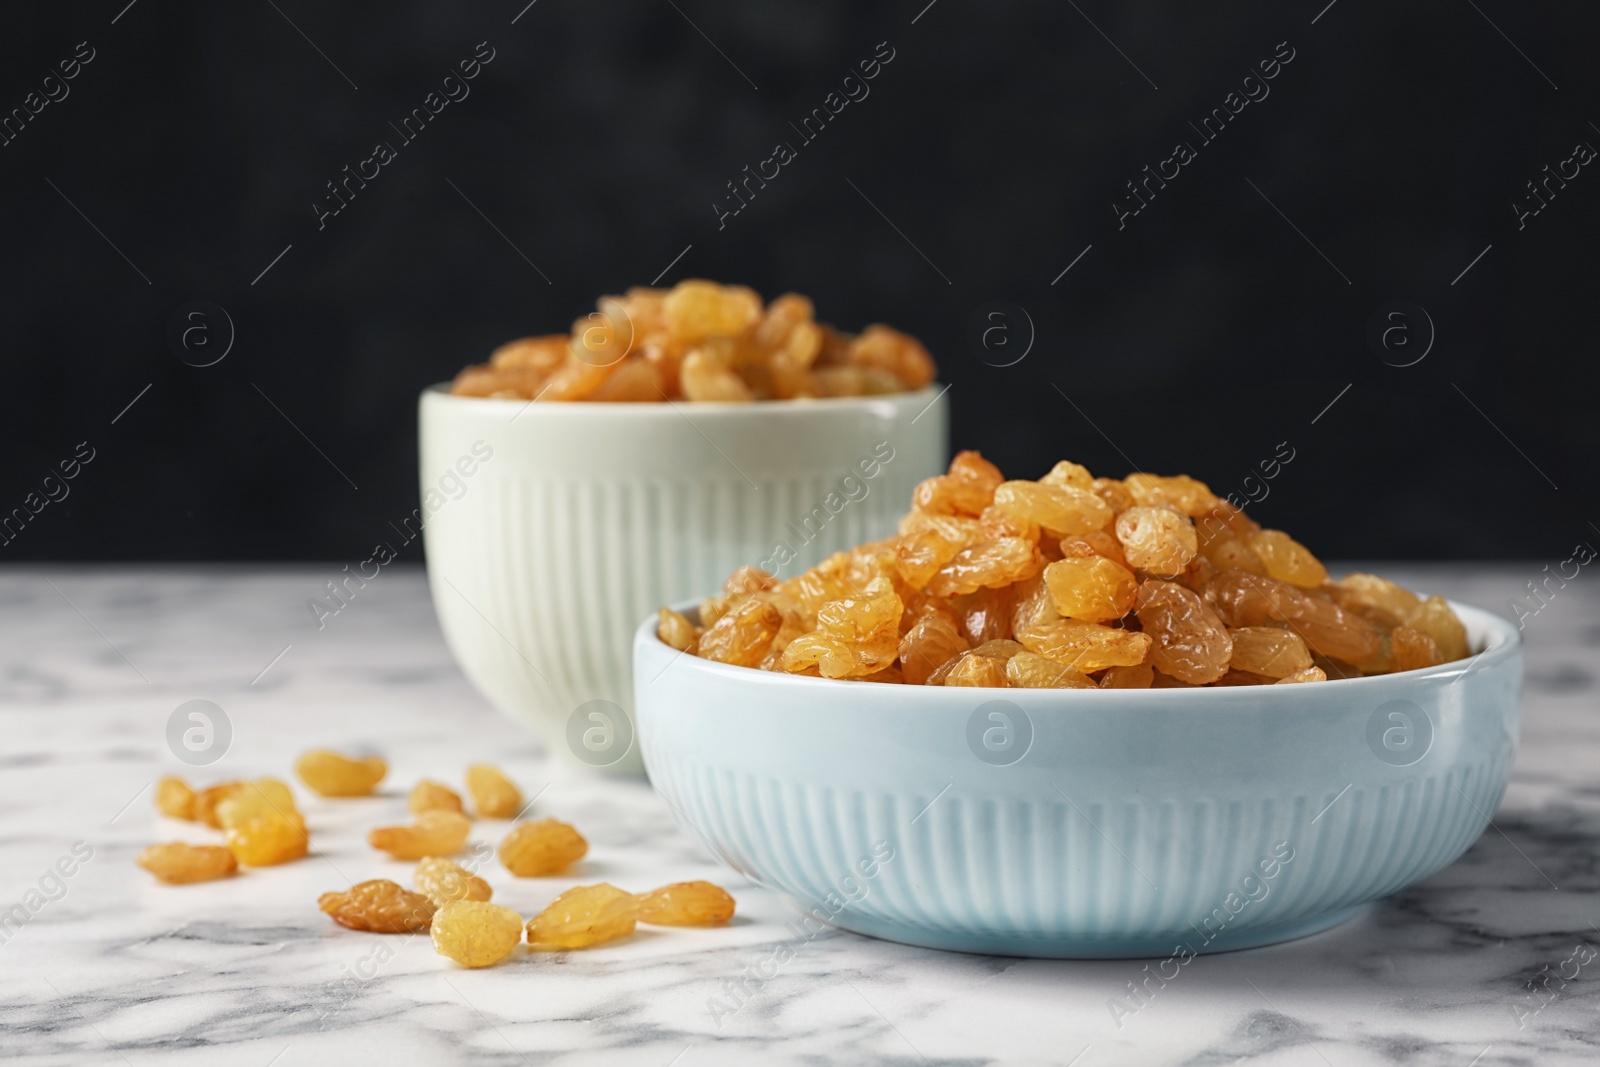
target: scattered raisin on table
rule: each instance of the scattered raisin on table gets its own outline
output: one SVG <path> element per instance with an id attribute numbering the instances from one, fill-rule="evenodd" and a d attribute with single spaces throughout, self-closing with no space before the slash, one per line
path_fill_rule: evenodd
<path id="1" fill-rule="evenodd" d="M 509 957 L 521 942 L 524 930 L 522 917 L 510 908 L 475 900 L 459 900 L 442 905 L 433 915 L 430 930 L 431 940 L 437 953 L 469 968 L 480 968 L 494 965 Z"/>
<path id="2" fill-rule="evenodd" d="M 640 911 L 640 901 L 635 896 L 607 883 L 568 889 L 527 924 L 527 938 L 529 946 L 544 949 L 581 949 L 628 936 L 634 932 Z"/>
<path id="3" fill-rule="evenodd" d="M 536 877 L 560 872 L 580 860 L 588 851 L 588 842 L 574 827 L 553 818 L 516 825 L 501 843 L 498 853 L 503 865 L 517 877 Z"/>
<path id="4" fill-rule="evenodd" d="M 460 813 L 442 810 L 429 810 L 417 815 L 413 824 L 408 826 L 378 827 L 368 834 L 369 845 L 378 850 L 389 853 L 392 858 L 404 860 L 417 860 L 427 857 L 449 856 L 458 852 L 465 843 L 471 831 L 472 821 Z"/>
<path id="5" fill-rule="evenodd" d="M 485 880 L 447 859 L 440 857 L 425 857 L 419 861 L 413 880 L 414 888 L 440 905 L 461 900 L 484 902 L 491 899 L 493 889 Z"/>
<path id="6" fill-rule="evenodd" d="M 653 925 L 702 926 L 726 923 L 735 912 L 735 901 L 727 891 L 707 881 L 698 880 L 670 884 L 638 896 L 638 921 Z"/>
<path id="7" fill-rule="evenodd" d="M 515 784 L 494 766 L 487 764 L 474 764 L 466 770 L 466 783 L 477 814 L 481 817 L 504 819 L 512 818 L 520 812 L 523 802 L 521 793 Z"/>
<path id="8" fill-rule="evenodd" d="M 379 933 L 407 933 L 428 929 L 436 910 L 436 904 L 426 896 L 408 891 L 393 881 L 378 879 L 358 883 L 347 890 L 321 894 L 318 902 L 319 908 L 341 925 L 351 929 Z"/>
<path id="9" fill-rule="evenodd" d="M 180 842 L 174 842 L 149 846 L 140 853 L 136 860 L 137 864 L 167 884 L 187 884 L 224 878 L 236 873 L 238 863 L 233 853 L 227 848 L 219 846 L 198 846 Z"/>
<path id="10" fill-rule="evenodd" d="M 386 762 L 377 756 L 355 759 L 325 749 L 317 749 L 303 754 L 295 763 L 296 774 L 307 787 L 324 797 L 350 797 L 371 795 L 388 771 Z"/>

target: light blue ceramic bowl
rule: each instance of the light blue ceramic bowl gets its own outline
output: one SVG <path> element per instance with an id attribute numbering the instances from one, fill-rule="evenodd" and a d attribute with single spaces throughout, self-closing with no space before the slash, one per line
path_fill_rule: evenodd
<path id="1" fill-rule="evenodd" d="M 1257 946 L 1314 933 L 1453 862 L 1480 835 L 1502 797 L 1516 750 L 1522 669 L 1520 635 L 1509 622 L 1481 610 L 1453 604 L 1467 626 L 1476 657 L 1414 672 L 1311 684 L 1177 690 L 1036 690 L 918 687 L 830 681 L 727 666 L 678 653 L 655 638 L 653 617 L 638 628 L 633 646 L 637 722 L 648 774 L 681 819 L 735 869 L 792 897 L 809 913 L 803 928 L 828 924 L 888 940 L 953 950 L 1036 957 L 1163 957 Z"/>

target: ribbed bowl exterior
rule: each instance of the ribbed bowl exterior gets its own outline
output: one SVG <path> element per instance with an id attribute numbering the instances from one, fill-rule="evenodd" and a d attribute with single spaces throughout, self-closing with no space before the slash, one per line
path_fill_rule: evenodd
<path id="1" fill-rule="evenodd" d="M 424 509 L 432 490 L 439 505 L 422 525 L 430 586 L 446 641 L 469 680 L 502 711 L 534 726 L 553 749 L 568 752 L 568 718 L 588 701 L 603 700 L 631 713 L 630 648 L 637 621 L 660 606 L 717 590 L 737 566 L 784 560 L 774 549 L 785 544 L 794 555 L 780 570 L 791 574 L 838 550 L 892 533 L 917 481 L 942 470 L 947 455 L 945 404 L 932 389 L 902 396 L 775 405 L 537 404 L 455 397 L 438 388 L 424 392 L 420 407 L 421 469 Z M 636 743 L 611 768 L 642 770 Z M 442 493 L 438 483 L 453 469 L 464 489 Z M 584 761 L 601 766 L 606 754 L 584 753 Z"/>
<path id="2" fill-rule="evenodd" d="M 1008 955 L 1078 957 L 1165 956 L 1259 945 L 1315 931 L 1450 864 L 1483 832 L 1504 791 L 1516 747 L 1522 659 L 1515 629 L 1493 615 L 1457 606 L 1484 653 L 1475 660 L 1399 675 L 1295 686 L 1143 691 L 947 690 L 788 678 L 675 656 L 643 629 L 636 638 L 636 671 L 660 676 L 637 694 L 639 726 L 650 777 L 683 821 L 732 867 L 793 897 L 817 921 L 913 944 Z M 1031 742 L 1016 763 L 997 767 L 977 756 L 971 722 L 998 698 L 1028 722 Z M 1385 728 L 1426 732 L 1428 744 L 1398 755 L 1385 746 Z"/>

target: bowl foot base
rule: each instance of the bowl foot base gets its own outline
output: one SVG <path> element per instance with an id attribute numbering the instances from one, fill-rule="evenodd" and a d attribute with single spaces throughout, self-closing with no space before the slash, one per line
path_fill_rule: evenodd
<path id="1" fill-rule="evenodd" d="M 1189 953 L 1206 954 L 1258 947 L 1293 940 L 1325 931 L 1357 915 L 1365 905 L 1359 905 L 1301 920 L 1219 933 L 1209 941 L 1193 930 L 1149 937 L 1092 939 L 1057 937 L 1022 938 L 945 931 L 840 913 L 833 921 L 834 926 L 862 935 L 915 946 L 976 954 L 1058 959 L 1186 958 Z"/>

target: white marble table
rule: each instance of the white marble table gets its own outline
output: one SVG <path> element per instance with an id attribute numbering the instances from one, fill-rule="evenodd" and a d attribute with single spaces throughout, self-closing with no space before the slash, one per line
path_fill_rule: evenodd
<path id="1" fill-rule="evenodd" d="M 13 904 L 36 906 L 25 926 L 0 926 L 0 1056 L 15 1063 L 336 1064 L 361 1063 L 629 1064 L 686 1067 L 746 1063 L 1111 1064 L 1538 1065 L 1600 1062 L 1600 960 L 1580 964 L 1600 943 L 1600 725 L 1593 650 L 1600 645 L 1600 581 L 1585 573 L 1528 623 L 1529 673 L 1522 747 L 1509 793 L 1490 831 L 1455 865 L 1330 932 L 1283 946 L 1200 958 L 1119 1028 L 1106 1003 L 1140 973 L 1139 963 L 1030 961 L 939 953 L 830 932 L 813 940 L 735 1016 L 715 1022 L 707 1003 L 788 935 L 785 901 L 719 867 L 643 782 L 609 780 L 550 760 L 532 736 L 495 714 L 466 684 L 446 652 L 419 572 L 392 565 L 319 632 L 304 601 L 337 567 L 0 570 L 0 924 Z M 535 809 L 583 828 L 593 849 L 574 879 L 513 880 L 493 860 L 483 866 L 501 901 L 530 915 L 574 880 L 615 882 L 629 888 L 707 876 L 735 891 L 741 916 L 729 930 L 653 930 L 601 951 L 528 957 L 482 972 L 461 971 L 435 955 L 426 940 L 344 932 L 315 910 L 316 895 L 365 877 L 408 877 L 409 866 L 380 859 L 363 844 L 366 827 L 403 816 L 404 790 L 421 775 L 457 780 L 467 762 L 493 758 L 540 797 Z M 150 841 L 213 834 L 155 816 L 148 786 L 165 772 L 209 780 L 288 773 L 293 756 L 311 744 L 382 750 L 392 765 L 384 797 L 338 803 L 302 798 L 321 856 L 205 886 L 161 888 L 132 863 Z M 168 751 L 166 721 L 178 704 L 199 697 L 223 706 L 234 729 L 229 752 L 211 767 L 187 768 Z M 1386 570 L 1416 586 L 1498 609 L 1539 571 L 1535 566 Z M 482 840 L 496 842 L 506 824 L 484 823 Z"/>

